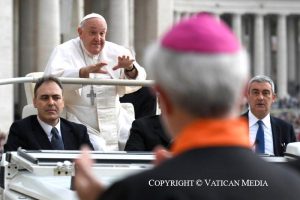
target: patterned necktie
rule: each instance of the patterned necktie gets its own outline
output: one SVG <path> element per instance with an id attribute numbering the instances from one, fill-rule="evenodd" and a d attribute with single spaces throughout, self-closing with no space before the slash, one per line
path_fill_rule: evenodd
<path id="1" fill-rule="evenodd" d="M 54 126 L 51 131 L 52 134 L 51 143 L 54 150 L 64 150 L 64 145 L 62 139 L 59 134 L 57 129 Z"/>
<path id="2" fill-rule="evenodd" d="M 265 153 L 265 144 L 264 135 L 263 122 L 260 120 L 258 120 L 257 123 L 258 124 L 258 128 L 255 142 L 256 146 L 255 150 L 257 154 L 258 153 Z"/>

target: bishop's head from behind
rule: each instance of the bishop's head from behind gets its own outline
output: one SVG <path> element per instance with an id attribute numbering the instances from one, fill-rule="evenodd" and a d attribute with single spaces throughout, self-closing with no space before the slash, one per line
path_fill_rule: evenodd
<path id="1" fill-rule="evenodd" d="M 243 100 L 244 93 L 249 74 L 248 58 L 246 52 L 241 46 L 239 40 L 226 24 L 212 15 L 207 13 L 200 13 L 185 20 L 183 20 L 176 24 L 162 37 L 160 41 L 152 45 L 147 51 L 145 57 L 145 65 L 148 71 L 150 78 L 155 80 L 155 88 L 159 94 L 161 104 L 160 104 L 165 124 L 171 133 L 176 135 L 185 124 L 199 118 L 204 119 L 238 117 L 240 114 L 240 105 Z"/>

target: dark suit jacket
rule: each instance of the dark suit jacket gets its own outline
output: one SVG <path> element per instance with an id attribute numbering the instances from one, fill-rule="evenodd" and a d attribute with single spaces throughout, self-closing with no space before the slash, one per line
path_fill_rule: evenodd
<path id="1" fill-rule="evenodd" d="M 147 116 L 151 116 L 156 114 L 156 97 L 153 95 L 148 87 L 143 87 L 133 93 L 127 94 L 120 98 L 120 102 L 124 103 L 128 102 L 133 104 L 135 112 L 135 117 L 136 119 Z"/>
<path id="2" fill-rule="evenodd" d="M 4 152 L 11 151 L 16 151 L 20 147 L 27 150 L 53 150 L 50 142 L 46 134 L 39 123 L 36 115 L 32 115 L 21 120 L 16 121 L 11 125 L 9 133 L 7 142 L 4 147 Z M 82 144 L 88 144 L 93 150 L 93 147 L 89 139 L 87 132 L 87 128 L 83 125 L 74 123 L 66 120 L 60 117 L 62 139 L 64 144 L 64 150 L 79 150 Z"/>
<path id="3" fill-rule="evenodd" d="M 286 145 L 291 142 L 296 142 L 296 139 L 294 130 L 292 125 L 278 118 L 274 117 L 271 116 L 270 118 L 272 133 L 273 138 L 274 154 L 276 156 L 283 156 L 286 148 Z M 242 115 L 244 118 L 245 116 L 248 121 L 248 112 L 250 111 L 248 111 Z"/>
<path id="4" fill-rule="evenodd" d="M 152 151 L 155 146 L 160 145 L 165 147 L 168 148 L 170 143 L 170 138 L 165 132 L 162 126 L 159 115 L 155 115 L 155 116 L 144 117 L 133 121 L 132 126 L 130 130 L 130 135 L 125 147 L 125 151 Z"/>
<path id="5" fill-rule="evenodd" d="M 212 147 L 210 148 L 201 148 L 188 151 L 181 154 L 167 161 L 152 169 L 125 179 L 112 185 L 103 195 L 101 200 L 111 200 L 116 199 L 129 200 L 170 200 L 193 200 L 197 199 L 214 200 L 254 200 L 261 200 L 265 199 L 272 200 L 281 200 L 285 199 L 294 200 L 298 200 L 300 195 L 299 185 L 300 181 L 299 174 L 296 172 L 275 164 L 266 162 L 254 154 L 251 150 L 237 147 Z M 256 181 L 257 186 L 254 186 L 254 181 Z M 231 180 L 232 185 L 229 185 Z"/>

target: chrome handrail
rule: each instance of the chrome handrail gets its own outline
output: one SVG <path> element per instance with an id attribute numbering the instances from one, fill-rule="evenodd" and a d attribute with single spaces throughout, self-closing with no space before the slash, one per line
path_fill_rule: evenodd
<path id="1" fill-rule="evenodd" d="M 144 81 L 136 80 L 132 80 L 116 79 L 118 80 L 112 79 L 101 79 L 81 78 L 65 78 L 59 77 L 60 81 L 65 84 L 77 84 L 90 85 L 88 84 L 97 85 L 117 85 L 136 86 L 151 86 L 155 83 L 154 82 L 153 80 L 142 80 Z M 16 78 L 1 79 L 0 81 L 0 85 L 14 84 L 17 83 L 34 83 L 39 79 L 36 77 L 18 77 Z"/>

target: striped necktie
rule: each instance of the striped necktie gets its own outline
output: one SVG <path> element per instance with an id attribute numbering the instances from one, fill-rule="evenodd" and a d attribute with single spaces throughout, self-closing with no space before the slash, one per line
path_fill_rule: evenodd
<path id="1" fill-rule="evenodd" d="M 258 153 L 263 153 L 261 154 L 265 153 L 265 144 L 264 135 L 263 122 L 260 120 L 258 120 L 257 123 L 258 124 L 258 128 L 255 142 L 256 146 L 255 150 L 257 154 Z"/>
<path id="2" fill-rule="evenodd" d="M 52 134 L 51 143 L 54 150 L 64 150 L 64 145 L 62 139 L 59 134 L 57 129 L 54 126 L 51 131 Z"/>

